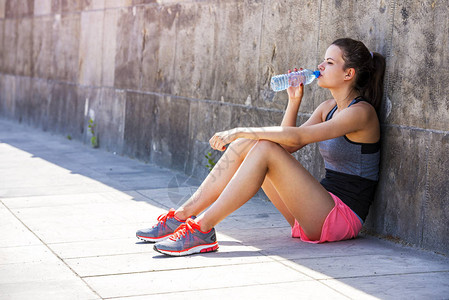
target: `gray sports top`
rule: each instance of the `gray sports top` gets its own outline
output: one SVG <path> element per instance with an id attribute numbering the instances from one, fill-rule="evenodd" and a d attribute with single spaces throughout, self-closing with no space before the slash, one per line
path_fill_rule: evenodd
<path id="1" fill-rule="evenodd" d="M 375 189 L 379 175 L 380 147 L 380 142 L 374 143 L 359 143 L 351 141 L 345 136 L 339 137 L 319 142 L 319 150 L 324 160 L 326 171 L 326 176 L 320 183 L 329 191 L 336 195 L 356 213 L 360 217 L 365 220 L 369 207 L 373 200 Z M 327 114 L 326 121 L 330 120 L 337 108 L 337 105 Z M 348 107 L 360 101 L 365 101 L 362 97 L 358 97 L 352 101 Z"/>

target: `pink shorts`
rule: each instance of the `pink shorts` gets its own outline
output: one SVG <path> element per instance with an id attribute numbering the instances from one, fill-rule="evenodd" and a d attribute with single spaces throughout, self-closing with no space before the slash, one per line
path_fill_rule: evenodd
<path id="1" fill-rule="evenodd" d="M 335 206 L 326 218 L 323 225 L 320 239 L 316 241 L 310 240 L 305 234 L 299 223 L 295 219 L 295 223 L 292 229 L 292 237 L 297 238 L 301 238 L 302 241 L 312 243 L 318 243 L 339 241 L 354 238 L 357 236 L 362 227 L 361 221 L 355 213 L 335 195 L 329 192 L 335 202 Z"/>

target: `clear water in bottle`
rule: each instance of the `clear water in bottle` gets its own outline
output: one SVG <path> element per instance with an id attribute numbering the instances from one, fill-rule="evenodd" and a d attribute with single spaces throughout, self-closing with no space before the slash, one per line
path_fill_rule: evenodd
<path id="1" fill-rule="evenodd" d="M 306 69 L 300 71 L 294 72 L 289 73 L 291 74 L 284 74 L 271 77 L 271 86 L 272 90 L 276 91 L 281 91 L 286 89 L 290 86 L 298 86 L 302 83 L 305 85 L 309 84 L 316 78 L 320 77 L 320 71 L 314 71 Z"/>

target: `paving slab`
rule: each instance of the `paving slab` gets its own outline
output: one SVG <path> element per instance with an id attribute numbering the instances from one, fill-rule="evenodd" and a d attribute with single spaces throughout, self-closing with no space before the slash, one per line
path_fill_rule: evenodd
<path id="1" fill-rule="evenodd" d="M 45 281 L 35 281 L 11 283 L 0 283 L 0 288 L 1 292 L 0 299 L 22 299 L 45 300 L 52 299 L 77 300 L 81 299 L 90 300 L 103 299 L 90 290 L 83 282 L 76 280 L 50 280 L 46 279 Z"/>
<path id="2" fill-rule="evenodd" d="M 63 259 L 72 259 L 90 257 L 100 257 L 105 256 L 129 254 L 144 253 L 148 253 L 149 251 L 148 247 L 142 247 L 142 245 L 136 241 L 136 239 L 133 235 L 132 237 L 108 239 L 93 240 L 85 241 L 73 241 L 48 244 L 57 255 Z"/>
<path id="3" fill-rule="evenodd" d="M 11 209 L 20 209 L 33 208 L 48 207 L 67 206 L 91 204 L 96 204 L 119 203 L 122 199 L 120 198 L 130 199 L 133 197 L 119 191 L 115 190 L 111 192 L 84 193 L 61 195 L 49 195 L 25 197 L 3 198 L 1 201 Z"/>
<path id="4" fill-rule="evenodd" d="M 252 264 L 266 262 L 274 262 L 267 256 L 261 255 L 258 250 L 252 247 L 242 245 L 237 242 L 227 242 L 221 243 L 219 252 L 192 256 L 179 259 L 174 258 L 168 259 L 153 250 L 153 244 L 140 245 L 141 253 L 137 253 L 114 255 L 102 255 L 102 256 L 67 259 L 65 261 L 74 271 L 82 277 L 91 277 L 115 274 L 124 274 L 146 272 L 168 271 L 188 269 L 196 269 L 205 267 Z M 223 240 L 223 236 L 220 236 L 220 240 Z"/>
<path id="5" fill-rule="evenodd" d="M 89 226 L 84 226 L 79 224 L 75 224 L 63 226 L 57 226 L 53 223 L 40 223 L 38 222 L 29 227 L 39 238 L 49 244 L 56 243 L 73 242 L 90 241 L 99 240 L 122 239 L 127 238 L 131 236 L 135 236 L 136 228 L 148 227 L 149 224 L 139 223 L 111 225 L 105 224 L 99 224 L 93 227 Z M 62 217 L 60 222 L 63 222 Z"/>
<path id="6" fill-rule="evenodd" d="M 40 245 L 41 243 L 38 238 L 23 225 L 9 210 L 5 208 L 3 204 L 0 204 L 0 247 L 12 247 L 32 245 Z"/>
<path id="7" fill-rule="evenodd" d="M 343 256 L 324 257 L 298 260 L 283 260 L 282 263 L 305 274 L 315 279 L 346 278 L 387 275 L 394 275 L 424 273 L 449 272 L 449 266 L 446 261 L 441 262 L 438 260 L 413 256 L 396 254 L 397 255 L 373 255 Z"/>
<path id="8" fill-rule="evenodd" d="M 99 299 L 98 295 L 94 292 L 72 271 L 45 246 L 41 245 L 24 246 L 16 247 L 0 247 L 0 299 L 87 299 Z"/>
<path id="9" fill-rule="evenodd" d="M 61 195 L 65 195 L 76 194 L 80 192 L 80 186 L 82 186 L 82 192 L 90 193 L 97 192 L 105 192 L 114 191 L 114 189 L 106 185 L 102 184 L 89 184 L 71 185 L 67 185 L 55 186 L 51 185 L 51 181 L 48 181 L 49 186 L 45 186 L 31 187 L 27 186 L 19 187 L 13 187 L 2 190 L 0 190 L 0 197 L 6 197 L 4 198 L 15 197 L 35 196 L 54 195 L 56 194 Z"/>
<path id="10" fill-rule="evenodd" d="M 0 247 L 0 265 L 15 264 L 22 263 L 26 263 L 45 262 L 53 260 L 55 257 L 53 253 L 45 245 L 39 244 L 37 245 L 26 246 L 4 247 Z"/>
<path id="11" fill-rule="evenodd" d="M 298 282 L 279 283 L 242 286 L 237 287 L 215 288 L 211 288 L 197 289 L 193 291 L 172 292 L 156 294 L 149 294 L 124 298 L 120 297 L 115 299 L 146 300 L 145 299 L 165 300 L 168 299 L 174 300 L 195 299 L 309 299 L 313 300 L 318 299 L 333 299 L 337 300 L 350 299 L 337 291 L 317 281 L 300 281 Z"/>
<path id="12" fill-rule="evenodd" d="M 278 283 L 311 280 L 311 278 L 275 262 L 261 262 L 261 263 L 238 265 L 181 269 L 159 272 L 144 272 L 133 274 L 126 274 L 86 278 L 85 280 L 104 298 L 131 295 L 154 294 L 173 292 L 191 291 L 209 289 Z"/>
<path id="13" fill-rule="evenodd" d="M 336 243 L 310 244 L 291 238 L 291 228 L 272 204 L 257 195 L 215 227 L 220 247 L 217 252 L 177 258 L 167 257 L 153 250 L 153 244 L 143 242 L 135 238 L 135 230 L 151 226 L 158 216 L 172 207 L 176 208 L 196 191 L 200 182 L 196 179 L 178 172 L 92 148 L 87 145 L 4 120 L 0 121 L 0 299 L 183 299 L 187 298 L 250 299 L 280 298 L 295 299 L 446 299 L 449 292 L 449 258 L 431 252 L 392 243 L 375 237 L 362 235 L 356 239 Z"/>
<path id="14" fill-rule="evenodd" d="M 432 299 L 439 300 L 448 299 L 449 279 L 449 272 L 436 272 L 434 273 L 427 273 L 407 274 L 380 276 L 357 277 L 351 278 L 322 280 L 320 282 L 346 295 L 352 299 L 368 299 L 368 297 L 376 299 L 389 299 L 393 300 L 400 299 Z"/>

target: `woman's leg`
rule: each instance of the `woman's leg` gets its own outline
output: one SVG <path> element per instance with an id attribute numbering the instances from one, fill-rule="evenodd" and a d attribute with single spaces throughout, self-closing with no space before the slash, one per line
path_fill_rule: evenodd
<path id="1" fill-rule="evenodd" d="M 199 214 L 203 211 L 216 200 L 232 177 L 250 150 L 257 142 L 256 140 L 240 139 L 231 144 L 221 159 L 217 162 L 216 166 L 206 178 L 198 189 L 176 212 L 176 216 L 181 219 L 185 219 L 190 216 Z M 262 188 L 267 196 L 273 204 L 282 214 L 291 226 L 293 226 L 295 219 L 283 202 L 275 188 L 272 184 L 269 178 L 265 178 Z"/>
<path id="2" fill-rule="evenodd" d="M 194 194 L 179 208 L 175 212 L 176 217 L 183 220 L 193 215 L 197 215 L 203 211 L 215 201 L 232 178 L 251 148 L 255 145 L 257 141 L 246 139 L 239 139 L 230 144 L 228 148 Z"/>
<path id="3" fill-rule="evenodd" d="M 262 188 L 267 196 L 270 200 L 273 205 L 278 209 L 290 225 L 292 227 L 294 226 L 295 222 L 295 218 L 290 211 L 283 201 L 275 187 L 273 185 L 270 179 L 266 176 L 264 181 L 262 185 Z"/>
<path id="4" fill-rule="evenodd" d="M 308 237 L 312 240 L 319 239 L 324 221 L 335 204 L 329 193 L 321 185 L 294 157 L 279 145 L 268 141 L 259 141 L 250 151 L 227 186 L 210 208 L 197 218 L 202 230 L 207 231 L 250 199 L 257 192 L 267 176 L 288 210 L 299 223 Z"/>

